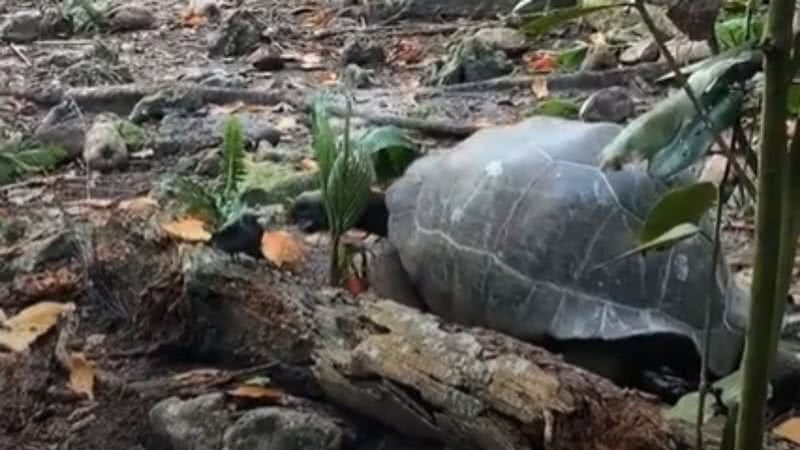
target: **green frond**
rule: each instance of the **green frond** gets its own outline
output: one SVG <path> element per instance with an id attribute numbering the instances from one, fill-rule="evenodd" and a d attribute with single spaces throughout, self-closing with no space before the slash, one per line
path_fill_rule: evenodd
<path id="1" fill-rule="evenodd" d="M 324 194 L 327 187 L 329 177 L 336 155 L 336 138 L 331 126 L 329 113 L 327 109 L 328 105 L 328 96 L 323 94 L 317 97 L 312 106 L 311 116 L 312 128 L 312 146 L 317 162 L 319 169 L 321 188 Z"/>
<path id="2" fill-rule="evenodd" d="M 187 213 L 207 218 L 216 223 L 222 220 L 223 215 L 220 206 L 219 197 L 214 195 L 211 191 L 201 184 L 185 177 L 182 177 L 175 180 L 174 185 L 174 193 L 177 201 L 181 203 L 185 209 Z"/>
<path id="3" fill-rule="evenodd" d="M 231 115 L 227 120 L 225 124 L 223 140 L 223 156 L 222 160 L 223 186 L 222 196 L 229 201 L 238 194 L 239 183 L 244 179 L 246 171 L 244 161 L 244 132 L 238 117 Z"/>
<path id="4" fill-rule="evenodd" d="M 332 234 L 336 235 L 343 233 L 355 225 L 367 205 L 370 193 L 370 188 L 375 177 L 372 162 L 366 153 L 361 151 L 353 151 L 349 153 L 340 153 L 333 163 L 325 196 L 329 219 L 329 224 Z"/>

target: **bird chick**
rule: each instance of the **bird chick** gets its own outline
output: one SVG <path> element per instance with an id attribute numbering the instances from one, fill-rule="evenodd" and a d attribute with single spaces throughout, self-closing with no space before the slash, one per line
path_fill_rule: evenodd
<path id="1" fill-rule="evenodd" d="M 256 216 L 250 214 L 246 214 L 234 222 L 213 233 L 210 242 L 213 247 L 230 254 L 235 258 L 242 252 L 257 259 L 262 257 L 261 248 L 261 239 L 264 230 L 258 221 Z"/>

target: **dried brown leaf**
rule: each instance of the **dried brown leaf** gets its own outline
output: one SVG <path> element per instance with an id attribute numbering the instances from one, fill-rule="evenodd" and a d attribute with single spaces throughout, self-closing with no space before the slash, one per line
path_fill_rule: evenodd
<path id="1" fill-rule="evenodd" d="M 62 314 L 75 311 L 75 303 L 40 302 L 22 310 L 16 315 L 4 321 L 3 326 L 0 330 L 0 346 L 15 352 L 21 352 L 27 349 L 36 339 L 50 330 L 58 321 Z"/>
<path id="2" fill-rule="evenodd" d="M 201 220 L 189 217 L 178 221 L 161 224 L 161 227 L 166 233 L 174 238 L 189 242 L 207 242 L 211 239 L 211 235 L 206 229 L 206 224 Z"/>
<path id="3" fill-rule="evenodd" d="M 226 392 L 227 394 L 233 397 L 242 398 L 250 400 L 257 400 L 261 403 L 278 404 L 282 402 L 285 396 L 285 393 L 279 389 L 256 385 L 251 385 L 244 384 Z"/>
<path id="4" fill-rule="evenodd" d="M 779 425 L 773 429 L 773 433 L 783 438 L 791 441 L 797 444 L 800 444 L 800 417 L 792 417 Z"/>
<path id="5" fill-rule="evenodd" d="M 268 231 L 263 234 L 261 244 L 261 250 L 264 257 L 273 264 L 279 268 L 285 267 L 291 270 L 296 270 L 301 266 L 305 259 L 305 253 L 303 248 L 289 232 L 280 230 L 278 231 Z"/>
<path id="6" fill-rule="evenodd" d="M 94 399 L 93 390 L 95 375 L 94 365 L 87 359 L 83 353 L 76 352 L 71 354 L 69 362 L 69 369 L 70 373 L 69 382 L 69 388 L 77 394 L 85 394 L 90 400 Z"/>

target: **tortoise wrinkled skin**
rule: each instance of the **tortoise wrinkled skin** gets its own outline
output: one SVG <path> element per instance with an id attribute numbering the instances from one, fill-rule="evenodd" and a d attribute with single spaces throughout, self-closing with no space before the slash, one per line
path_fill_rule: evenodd
<path id="1" fill-rule="evenodd" d="M 720 377 L 737 369 L 744 342 L 747 297 L 735 284 L 723 256 L 716 270 L 716 283 L 709 293 L 712 243 L 710 221 L 703 222 L 703 232 L 661 251 L 616 258 L 637 245 L 636 235 L 647 213 L 669 187 L 647 175 L 646 170 L 631 166 L 618 171 L 599 170 L 600 151 L 623 127 L 609 123 L 587 123 L 547 117 L 534 117 L 510 126 L 483 129 L 457 145 L 452 151 L 428 155 L 415 161 L 385 194 L 389 214 L 388 237 L 425 305 L 435 314 L 466 325 L 490 328 L 530 342 L 545 340 L 614 340 L 660 334 L 690 338 L 695 350 L 701 349 L 707 292 L 713 301 L 709 370 Z M 669 349 L 651 348 L 654 355 L 669 353 Z"/>

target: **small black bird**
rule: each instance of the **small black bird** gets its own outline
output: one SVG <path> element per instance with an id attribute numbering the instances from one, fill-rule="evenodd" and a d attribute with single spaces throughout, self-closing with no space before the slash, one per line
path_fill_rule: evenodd
<path id="1" fill-rule="evenodd" d="M 257 259 L 262 258 L 261 248 L 261 239 L 264 230 L 259 223 L 256 216 L 249 214 L 245 214 L 236 221 L 213 233 L 210 242 L 212 246 L 236 257 L 240 253 L 245 253 Z"/>

